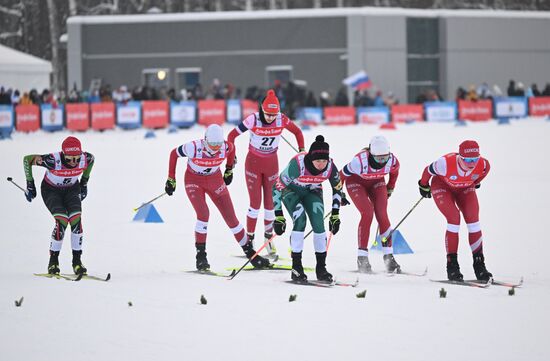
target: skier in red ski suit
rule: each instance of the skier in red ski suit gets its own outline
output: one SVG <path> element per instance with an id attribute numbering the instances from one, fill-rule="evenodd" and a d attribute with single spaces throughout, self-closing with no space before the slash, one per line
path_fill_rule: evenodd
<path id="1" fill-rule="evenodd" d="M 460 214 L 461 212 L 467 225 L 469 234 L 469 242 L 473 257 L 473 266 L 477 280 L 489 281 L 493 276 L 486 268 L 484 260 L 482 234 L 479 219 L 479 205 L 476 190 L 480 187 L 481 181 L 489 174 L 490 164 L 486 159 L 480 156 L 479 146 L 477 142 L 472 140 L 466 140 L 459 145 L 459 153 L 449 153 L 438 159 L 425 168 L 421 178 L 418 183 L 420 192 L 423 197 L 429 198 L 433 197 L 437 207 L 447 220 L 447 227 L 445 240 L 447 255 L 447 275 L 449 280 L 458 281 L 463 281 L 463 276 L 460 271 L 457 255 L 459 238 Z M 431 186 L 429 181 L 432 177 Z"/>
<path id="2" fill-rule="evenodd" d="M 185 187 L 188 197 L 192 204 L 197 216 L 197 220 L 195 228 L 196 262 L 196 268 L 200 271 L 209 270 L 210 266 L 207 260 L 206 243 L 209 215 L 209 210 L 204 196 L 208 195 L 219 210 L 226 223 L 231 230 L 236 240 L 243 249 L 249 259 L 255 254 L 252 243 L 248 241 L 242 225 L 237 219 L 229 192 L 220 172 L 220 166 L 232 150 L 233 146 L 224 141 L 223 130 L 219 125 L 211 125 L 206 129 L 205 138 L 184 144 L 172 150 L 170 156 L 168 177 L 165 187 L 166 192 L 170 197 L 176 189 L 176 178 L 175 173 L 178 157 L 188 157 L 187 168 L 185 174 Z M 269 261 L 258 255 L 250 261 L 257 268 L 269 267 Z"/>
<path id="3" fill-rule="evenodd" d="M 263 191 L 264 213 L 265 241 L 272 238 L 273 222 L 275 218 L 272 194 L 272 187 L 276 180 L 279 172 L 277 152 L 282 132 L 286 129 L 293 133 L 296 138 L 299 151 L 305 151 L 304 138 L 300 129 L 285 115 L 281 113 L 279 101 L 273 90 L 269 90 L 262 102 L 260 111 L 252 114 L 246 118 L 234 129 L 228 134 L 228 142 L 234 144 L 235 138 L 247 131 L 250 130 L 249 150 L 247 154 L 245 165 L 245 172 L 250 204 L 247 215 L 247 232 L 249 240 L 253 242 L 257 220 L 261 205 Z M 234 158 L 234 149 L 228 156 L 227 166 L 224 175 L 224 179 L 227 186 L 231 183 L 233 175 Z M 276 249 L 271 241 L 266 248 L 270 256 L 276 257 Z"/>

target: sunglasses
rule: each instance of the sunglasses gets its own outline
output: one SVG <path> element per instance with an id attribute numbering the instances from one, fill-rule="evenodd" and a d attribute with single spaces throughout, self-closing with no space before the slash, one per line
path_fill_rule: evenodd
<path id="1" fill-rule="evenodd" d="M 210 143 L 207 143 L 209 148 L 215 150 L 217 150 L 221 148 L 224 143 L 225 142 L 214 142 Z"/>
<path id="2" fill-rule="evenodd" d="M 81 156 L 73 156 L 65 155 L 64 157 L 67 162 L 74 163 L 80 162 Z"/>
<path id="3" fill-rule="evenodd" d="M 461 157 L 464 162 L 467 163 L 474 163 L 478 161 L 479 159 L 479 157 Z"/>
<path id="4" fill-rule="evenodd" d="M 388 162 L 390 155 L 388 154 L 386 155 L 373 155 L 374 160 L 378 163 L 381 164 Z"/>

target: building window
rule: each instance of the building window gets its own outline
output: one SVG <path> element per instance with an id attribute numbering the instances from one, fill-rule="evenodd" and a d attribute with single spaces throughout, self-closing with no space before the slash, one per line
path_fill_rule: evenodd
<path id="1" fill-rule="evenodd" d="M 170 70 L 167 68 L 151 68 L 149 69 L 144 69 L 142 72 L 144 81 L 144 85 L 149 87 L 156 88 L 169 88 L 169 76 Z"/>
<path id="2" fill-rule="evenodd" d="M 439 22 L 438 18 L 407 18 L 407 83 L 408 103 L 414 103 L 418 99 L 422 99 L 422 95 L 432 91 L 440 95 L 440 75 L 439 26 Z"/>
<path id="3" fill-rule="evenodd" d="M 202 68 L 176 68 L 176 86 L 178 91 L 185 89 L 190 91 L 195 88 L 196 85 L 200 83 L 200 79 Z"/>
<path id="4" fill-rule="evenodd" d="M 280 85 L 284 86 L 290 82 L 293 78 L 293 67 L 289 65 L 282 65 L 278 66 L 270 66 L 266 67 L 266 85 L 269 89 L 275 86 L 276 82 L 280 83 Z"/>

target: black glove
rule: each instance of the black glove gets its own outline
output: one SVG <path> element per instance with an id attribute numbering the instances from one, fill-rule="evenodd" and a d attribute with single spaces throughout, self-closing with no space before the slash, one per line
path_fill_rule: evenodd
<path id="1" fill-rule="evenodd" d="M 87 188 L 88 178 L 82 177 L 80 181 L 80 200 L 83 201 L 87 196 L 87 192 L 88 194 Z"/>
<path id="2" fill-rule="evenodd" d="M 278 210 L 280 211 L 275 211 L 275 215 L 276 215 L 273 225 L 274 230 L 277 235 L 281 235 L 285 232 L 286 228 L 286 221 L 282 211 Z"/>
<path id="3" fill-rule="evenodd" d="M 392 188 L 387 187 L 387 197 L 390 198 L 392 194 L 394 189 Z"/>
<path id="4" fill-rule="evenodd" d="M 176 188 L 176 180 L 171 178 L 168 178 L 166 182 L 165 188 L 165 192 L 170 196 L 173 194 Z"/>
<path id="5" fill-rule="evenodd" d="M 233 168 L 229 168 L 227 166 L 223 175 L 223 179 L 226 185 L 230 185 L 232 181 L 233 177 Z"/>
<path id="6" fill-rule="evenodd" d="M 341 203 L 340 201 L 341 206 L 346 206 L 350 204 L 349 200 L 347 198 L 345 193 L 343 191 L 341 194 Z"/>
<path id="7" fill-rule="evenodd" d="M 475 185 L 475 189 L 479 189 L 481 185 L 480 183 L 476 184 Z"/>
<path id="8" fill-rule="evenodd" d="M 420 180 L 418 181 L 419 189 L 420 193 L 422 197 L 426 198 L 430 198 L 432 197 L 431 193 L 431 189 L 430 185 L 422 185 Z"/>
<path id="9" fill-rule="evenodd" d="M 27 200 L 30 202 L 37 196 L 36 189 L 34 182 L 34 180 L 30 180 L 32 181 L 27 181 L 27 190 L 25 194 Z"/>
<path id="10" fill-rule="evenodd" d="M 329 230 L 334 236 L 339 230 L 340 224 L 341 222 L 339 216 L 339 210 L 337 209 L 333 209 L 331 215 L 329 219 Z"/>

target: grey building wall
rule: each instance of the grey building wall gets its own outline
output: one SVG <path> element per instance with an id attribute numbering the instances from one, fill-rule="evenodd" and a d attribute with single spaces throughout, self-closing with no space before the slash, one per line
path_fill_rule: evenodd
<path id="1" fill-rule="evenodd" d="M 447 17 L 442 20 L 445 35 L 442 51 L 445 55 L 446 83 L 446 90 L 448 97 L 453 98 L 459 85 L 466 88 L 471 84 L 479 84 L 485 81 L 490 85 L 497 84 L 505 94 L 509 79 L 521 81 L 528 87 L 535 81 L 541 89 L 546 82 L 550 82 L 550 18 L 474 17 Z"/>

